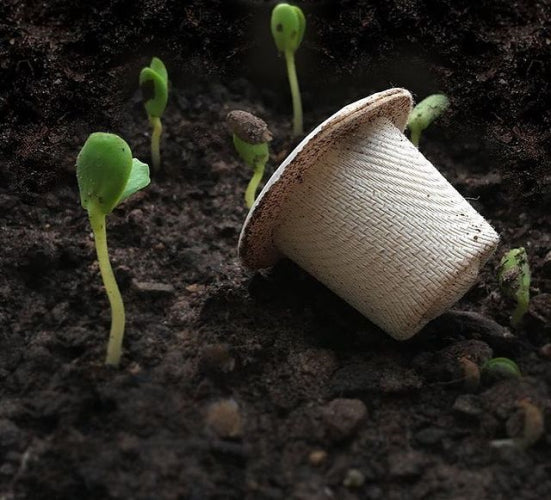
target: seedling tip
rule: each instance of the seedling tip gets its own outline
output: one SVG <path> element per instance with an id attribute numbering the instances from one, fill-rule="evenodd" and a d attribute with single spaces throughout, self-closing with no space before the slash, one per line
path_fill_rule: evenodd
<path id="1" fill-rule="evenodd" d="M 301 96 L 298 82 L 294 55 L 303 40 L 306 24 L 305 16 L 300 8 L 286 3 L 280 3 L 273 8 L 271 19 L 271 31 L 278 51 L 283 53 L 285 57 L 293 105 L 293 135 L 298 136 L 303 134 L 303 118 Z"/>
<path id="2" fill-rule="evenodd" d="M 512 378 L 518 378 L 522 376 L 521 372 L 517 364 L 509 358 L 502 357 L 492 358 L 482 365 L 482 374 L 492 379 L 497 380 Z"/>
<path id="3" fill-rule="evenodd" d="M 247 165 L 253 169 L 253 175 L 247 187 L 245 194 L 245 200 L 247 208 L 251 208 L 254 202 L 256 196 L 256 192 L 264 174 L 265 166 L 269 158 L 269 153 L 268 142 L 273 138 L 267 125 L 264 121 L 248 112 L 237 110 L 229 113 L 226 119 L 228 127 L 232 133 L 234 146 L 239 155 Z"/>
<path id="4" fill-rule="evenodd" d="M 139 78 L 139 83 L 142 93 L 145 108 L 152 128 L 151 143 L 151 147 L 152 163 L 155 170 L 159 171 L 161 162 L 160 153 L 160 139 L 162 131 L 162 125 L 161 118 L 167 104 L 168 96 L 168 74 L 164 64 L 158 57 L 153 57 L 149 67 L 142 68 Z"/>
<path id="5" fill-rule="evenodd" d="M 545 424 L 543 411 L 528 398 L 523 398 L 516 402 L 517 413 L 513 414 L 506 423 L 507 431 L 511 438 L 494 440 L 490 443 L 493 448 L 514 448 L 522 450 L 526 450 L 538 442 L 543 435 L 545 430 Z"/>
<path id="6" fill-rule="evenodd" d="M 407 126 L 410 131 L 410 141 L 418 148 L 422 130 L 423 131 L 449 107 L 449 100 L 447 96 L 443 94 L 434 94 L 429 96 L 417 104 L 411 112 L 409 116 Z"/>
<path id="7" fill-rule="evenodd" d="M 111 307 L 111 329 L 107 349 L 106 364 L 116 366 L 120 361 L 125 324 L 125 313 L 123 301 L 109 260 L 106 233 L 106 217 L 116 206 L 136 192 L 149 184 L 149 166 L 132 157 L 130 146 L 121 138 L 114 134 L 98 132 L 89 136 L 77 157 L 76 170 L 82 208 L 87 210 L 94 237 L 100 272 Z"/>
<path id="8" fill-rule="evenodd" d="M 511 318 L 511 325 L 514 327 L 518 326 L 524 315 L 528 310 L 530 298 L 530 288 L 531 276 L 527 254 L 524 248 L 520 247 L 509 251 L 503 257 L 498 267 L 498 278 L 500 287 L 503 294 L 507 297 L 515 300 L 517 304 Z"/>

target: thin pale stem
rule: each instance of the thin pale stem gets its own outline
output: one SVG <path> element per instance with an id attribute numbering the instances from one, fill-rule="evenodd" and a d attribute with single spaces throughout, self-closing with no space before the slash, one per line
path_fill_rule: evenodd
<path id="1" fill-rule="evenodd" d="M 106 364 L 114 366 L 118 366 L 120 361 L 125 324 L 125 314 L 123 301 L 110 263 L 107 244 L 106 233 L 106 223 L 105 216 L 96 206 L 90 206 L 88 211 L 90 221 L 94 235 L 96 249 L 99 265 L 101 275 L 111 307 L 111 327 L 107 349 Z"/>
<path id="2" fill-rule="evenodd" d="M 302 105 L 300 91 L 297 77 L 294 54 L 291 50 L 286 50 L 285 54 L 288 76 L 292 98 L 293 108 L 293 135 L 298 136 L 303 134 L 303 118 Z"/>
<path id="3" fill-rule="evenodd" d="M 417 129 L 410 129 L 410 139 L 413 145 L 417 147 L 418 149 L 421 134 L 421 130 Z"/>
<path id="4" fill-rule="evenodd" d="M 160 140 L 162 132 L 162 126 L 161 119 L 158 117 L 149 116 L 149 120 L 152 127 L 151 144 L 151 152 L 153 168 L 155 171 L 159 171 L 161 163 L 160 150 Z"/>
<path id="5" fill-rule="evenodd" d="M 257 165 L 254 169 L 253 175 L 246 189 L 245 196 L 245 200 L 247 208 L 251 208 L 254 203 L 256 196 L 256 192 L 261 181 L 263 176 L 264 170 L 264 165 Z"/>
<path id="6" fill-rule="evenodd" d="M 511 324 L 513 327 L 517 327 L 520 323 L 523 317 L 526 313 L 528 309 L 528 300 L 519 300 L 515 309 L 512 315 Z"/>

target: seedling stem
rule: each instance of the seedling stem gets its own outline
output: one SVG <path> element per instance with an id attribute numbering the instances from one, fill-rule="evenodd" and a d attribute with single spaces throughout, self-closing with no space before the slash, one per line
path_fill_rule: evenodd
<path id="1" fill-rule="evenodd" d="M 226 118 L 229 129 L 232 133 L 234 146 L 239 155 L 249 167 L 253 169 L 253 175 L 250 180 L 245 192 L 245 200 L 247 208 L 251 208 L 256 197 L 256 193 L 263 176 L 265 170 L 265 166 L 269 158 L 269 149 L 268 144 L 272 137 L 266 123 L 259 118 L 245 111 L 236 110 L 229 113 Z"/>
<path id="2" fill-rule="evenodd" d="M 111 327 L 107 349 L 106 364 L 116 366 L 120 363 L 125 323 L 125 313 L 122 298 L 109 260 L 106 233 L 106 216 L 123 201 L 149 184 L 149 166 L 132 157 L 130 148 L 126 142 L 117 135 L 99 132 L 90 135 L 78 155 L 76 163 L 76 170 L 82 208 L 87 211 L 94 236 L 97 256 L 101 275 L 111 307 Z"/>
<path id="3" fill-rule="evenodd" d="M 419 143 L 421 135 L 421 130 L 419 129 L 411 129 L 410 134 L 410 139 L 413 145 L 416 145 L 414 146 L 419 147 Z"/>
<path id="4" fill-rule="evenodd" d="M 285 54 L 288 76 L 292 98 L 293 108 L 293 132 L 294 136 L 300 136 L 303 132 L 303 118 L 302 105 L 299 85 L 298 82 L 295 62 L 294 51 L 286 49 Z"/>
<path id="5" fill-rule="evenodd" d="M 161 163 L 160 150 L 160 140 L 162 132 L 162 123 L 160 117 L 150 116 L 149 118 L 152 129 L 151 142 L 152 165 L 157 172 L 160 168 Z"/>
<path id="6" fill-rule="evenodd" d="M 158 57 L 153 57 L 149 66 L 142 69 L 140 73 L 139 80 L 145 107 L 152 129 L 151 138 L 151 151 L 152 163 L 154 170 L 158 171 L 161 165 L 160 146 L 160 140 L 162 129 L 161 118 L 166 108 L 168 96 L 168 75 L 167 70 L 163 62 Z"/>
<path id="7" fill-rule="evenodd" d="M 101 275 L 111 307 L 111 327 L 107 349 L 106 364 L 114 366 L 118 366 L 121 355 L 122 346 L 125 323 L 125 313 L 123 301 L 115 278 L 109 258 L 106 234 L 106 219 L 105 215 L 95 203 L 90 203 L 88 207 L 89 218 L 94 236 L 96 251 Z"/>
<path id="8" fill-rule="evenodd" d="M 504 255 L 498 267 L 498 277 L 500 286 L 503 294 L 517 301 L 517 305 L 511 317 L 511 326 L 517 327 L 528 310 L 530 299 L 530 288 L 531 276 L 527 253 L 523 247 L 519 247 L 511 250 Z"/>
<path id="9" fill-rule="evenodd" d="M 411 112 L 409 117 L 407 126 L 410 131 L 410 141 L 418 148 L 422 131 L 425 129 L 447 109 L 449 105 L 449 98 L 443 94 L 433 94 L 418 103 Z"/>
<path id="10" fill-rule="evenodd" d="M 293 108 L 293 135 L 298 136 L 303 134 L 303 121 L 301 97 L 298 83 L 294 56 L 303 39 L 305 31 L 306 23 L 305 17 L 302 11 L 299 7 L 284 3 L 280 3 L 272 9 L 271 22 L 271 30 L 278 51 L 284 54 L 292 98 Z"/>
<path id="11" fill-rule="evenodd" d="M 256 193 L 259 185 L 263 177 L 265 165 L 261 163 L 257 163 L 253 168 L 253 175 L 246 189 L 245 196 L 245 200 L 247 208 L 251 208 L 254 203 L 256 197 Z"/>

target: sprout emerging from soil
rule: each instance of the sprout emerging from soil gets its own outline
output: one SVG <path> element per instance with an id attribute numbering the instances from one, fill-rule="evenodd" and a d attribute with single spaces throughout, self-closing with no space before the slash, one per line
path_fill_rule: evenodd
<path id="1" fill-rule="evenodd" d="M 411 112 L 409 116 L 407 126 L 410 131 L 410 138 L 412 143 L 418 148 L 422 130 L 423 131 L 449 107 L 449 100 L 447 96 L 443 94 L 434 94 L 429 96 L 417 104 Z"/>
<path id="2" fill-rule="evenodd" d="M 512 447 L 520 449 L 526 449 L 532 446 L 540 439 L 543 434 L 545 429 L 543 413 L 540 408 L 532 403 L 528 398 L 520 399 L 516 404 L 518 411 L 508 419 L 506 426 L 510 439 L 501 439 L 492 441 L 491 445 L 496 448 Z"/>
<path id="3" fill-rule="evenodd" d="M 152 128 L 151 143 L 151 152 L 153 168 L 157 171 L 160 169 L 161 158 L 160 157 L 160 139 L 162 131 L 161 117 L 166 107 L 168 96 L 168 76 L 166 68 L 164 64 L 159 58 L 153 57 L 149 67 L 142 68 L 139 78 L 139 83 L 142 93 L 145 108 Z"/>
<path id="4" fill-rule="evenodd" d="M 504 357 L 499 357 L 497 358 L 493 358 L 487 361 L 482 367 L 482 372 L 485 376 L 495 380 L 499 380 L 511 378 L 517 378 L 522 376 L 521 372 L 517 364 L 513 361 Z"/>
<path id="5" fill-rule="evenodd" d="M 228 127 L 232 133 L 233 137 L 233 142 L 236 150 L 245 163 L 253 169 L 253 175 L 247 187 L 245 194 L 245 200 L 247 208 L 251 208 L 256 197 L 256 192 L 264 174 L 265 166 L 269 157 L 269 153 L 268 142 L 273 138 L 267 125 L 264 121 L 252 114 L 244 111 L 236 110 L 229 113 L 226 119 Z"/>
<path id="6" fill-rule="evenodd" d="M 273 8 L 271 19 L 271 29 L 277 49 L 284 54 L 286 62 L 289 83 L 291 91 L 293 106 L 293 135 L 298 136 L 303 134 L 303 118 L 301 96 L 297 76 L 295 62 L 295 52 L 301 44 L 304 36 L 306 24 L 305 16 L 300 8 L 286 3 L 280 3 Z"/>
<path id="7" fill-rule="evenodd" d="M 466 391 L 475 391 L 479 387 L 480 383 L 480 370 L 477 364 L 464 355 L 463 357 L 459 358 L 459 362 L 462 368 L 464 376 L 463 379 L 463 385 Z"/>
<path id="8" fill-rule="evenodd" d="M 123 301 L 109 260 L 106 236 L 106 217 L 116 206 L 136 192 L 149 184 L 149 166 L 132 157 L 130 147 L 122 138 L 113 134 L 97 132 L 90 135 L 78 155 L 76 165 L 81 204 L 87 210 L 93 232 L 100 271 L 111 308 L 111 329 L 107 349 L 106 364 L 117 366 L 120 360 L 125 323 L 125 314 Z"/>
<path id="9" fill-rule="evenodd" d="M 525 248 L 521 247 L 516 249 L 512 249 L 503 256 L 498 268 L 498 277 L 501 290 L 504 295 L 516 301 L 517 305 L 511 317 L 511 325 L 514 327 L 518 326 L 523 316 L 528 310 L 530 295 L 530 287 L 531 275 L 527 256 Z"/>

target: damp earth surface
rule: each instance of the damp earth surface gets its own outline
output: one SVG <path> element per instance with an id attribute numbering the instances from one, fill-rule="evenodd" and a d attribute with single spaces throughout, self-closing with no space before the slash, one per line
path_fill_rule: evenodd
<path id="1" fill-rule="evenodd" d="M 235 251 L 246 212 L 242 196 L 251 173 L 238 159 L 223 119 L 231 109 L 243 109 L 264 118 L 273 133 L 268 175 L 296 145 L 291 133 L 291 104 L 283 59 L 277 55 L 269 30 L 271 3 L 250 1 L 101 0 L 85 5 L 75 0 L 3 1 L 0 6 L 0 215 L 0 498 L 5 499 L 260 499 L 545 498 L 551 490 L 549 431 L 527 450 L 494 448 L 491 441 L 509 437 L 520 399 L 530 398 L 550 428 L 551 359 L 543 346 L 551 341 L 550 133 L 551 7 L 548 1 L 387 1 L 303 2 L 308 28 L 297 58 L 307 131 L 349 102 L 393 86 L 407 87 L 418 100 L 433 92 L 445 92 L 452 106 L 422 137 L 421 150 L 501 234 L 501 245 L 474 286 L 456 306 L 407 342 L 394 341 L 291 262 L 283 261 L 267 272 L 252 272 L 241 268 Z M 171 85 L 162 141 L 163 171 L 153 174 L 151 186 L 116 209 L 107 222 L 111 259 L 128 311 L 122 364 L 118 370 L 103 365 L 109 322 L 108 303 L 100 280 L 90 226 L 79 202 L 74 158 L 90 132 L 107 130 L 124 136 L 136 157 L 149 162 L 149 128 L 138 88 L 138 73 L 156 55 L 167 64 Z M 526 247 L 532 270 L 532 306 L 519 328 L 511 330 L 508 319 L 515 306 L 500 294 L 495 271 L 502 253 L 516 246 Z M 465 382 L 463 358 L 479 365 L 498 355 L 516 360 L 523 377 L 498 381 Z"/>

